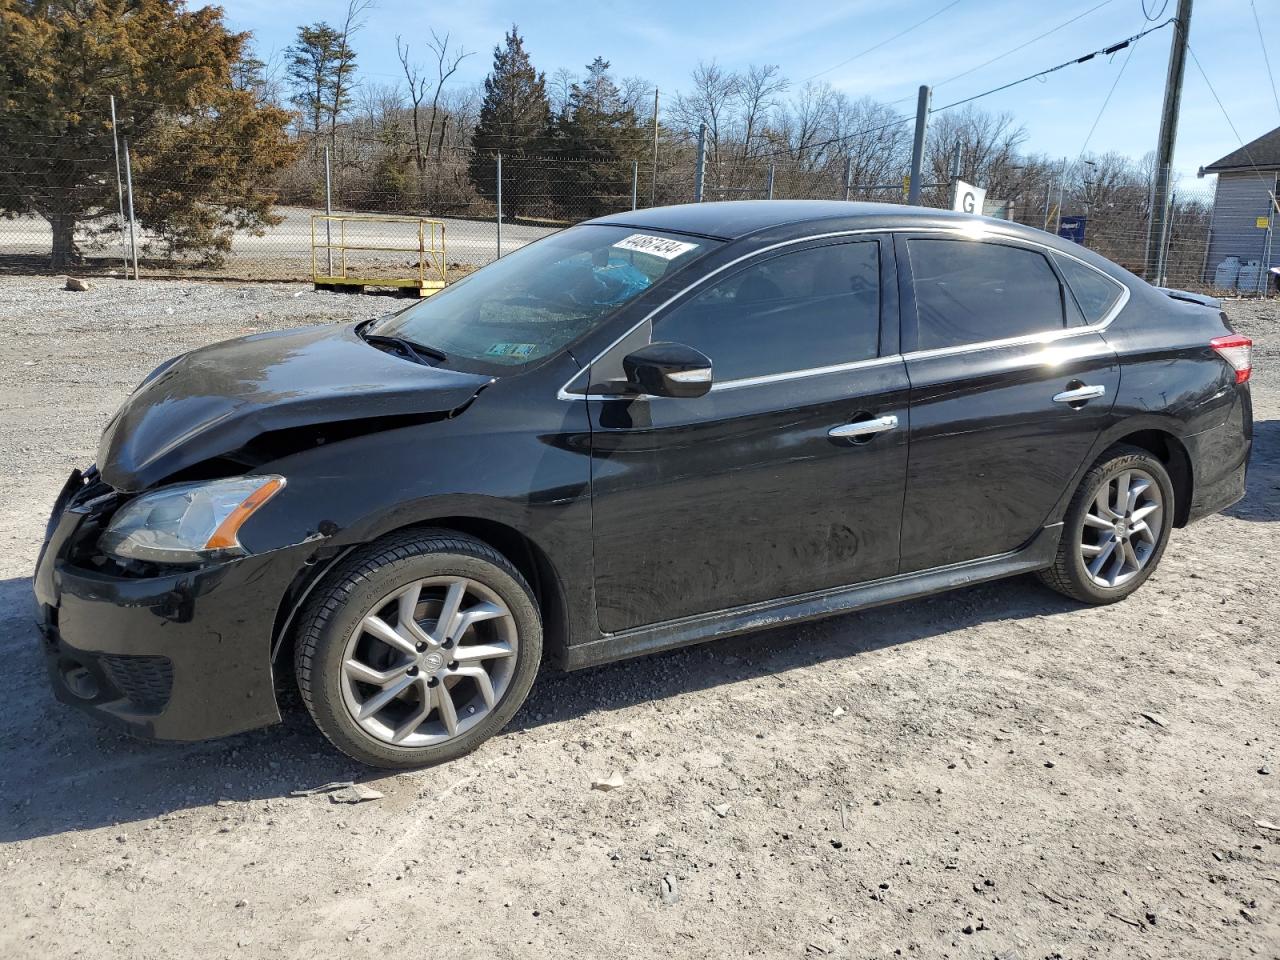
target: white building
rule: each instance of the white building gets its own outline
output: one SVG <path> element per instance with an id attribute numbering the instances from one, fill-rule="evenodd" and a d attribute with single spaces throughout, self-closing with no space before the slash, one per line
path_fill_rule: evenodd
<path id="1" fill-rule="evenodd" d="M 1217 182 L 1205 268 L 1205 283 L 1211 283 L 1231 273 L 1234 257 L 1240 264 L 1236 284 L 1242 292 L 1265 291 L 1270 280 L 1268 269 L 1280 264 L 1280 243 L 1274 242 L 1274 233 L 1280 225 L 1280 211 L 1277 207 L 1277 192 L 1280 187 L 1280 127 L 1201 169 L 1201 174 L 1217 174 Z"/>

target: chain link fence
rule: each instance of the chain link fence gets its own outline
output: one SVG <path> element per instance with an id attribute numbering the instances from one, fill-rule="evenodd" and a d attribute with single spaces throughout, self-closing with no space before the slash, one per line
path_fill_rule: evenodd
<path id="1" fill-rule="evenodd" d="M 436 149 L 418 159 L 407 146 L 354 140 L 332 149 L 308 143 L 297 161 L 263 190 L 275 197 L 271 224 L 259 229 L 241 228 L 223 211 L 222 243 L 215 249 L 187 251 L 162 229 L 134 228 L 141 275 L 263 280 L 309 280 L 316 274 L 332 276 L 341 264 L 355 276 L 394 277 L 418 269 L 418 217 L 443 223 L 443 271 L 450 280 L 552 232 L 593 217 L 637 208 L 694 201 L 696 161 L 688 144 L 642 159 L 478 155 L 466 150 Z M 1054 183 L 1040 183 L 1023 194 L 988 198 L 986 212 L 1054 233 L 1069 220 L 1084 218 L 1083 244 L 1140 275 L 1145 272 L 1150 202 L 1139 186 L 1124 193 L 1058 196 Z M 709 161 L 705 173 L 703 199 L 846 199 L 906 203 L 903 183 L 855 183 L 852 165 L 829 153 L 812 161 L 773 157 L 723 166 Z M 1215 265 L 1208 262 L 1214 197 L 1211 186 L 1174 192 L 1164 283 L 1190 289 L 1211 290 Z M 77 220 L 75 243 L 80 259 L 73 271 L 124 274 L 129 251 L 128 198 L 119 204 L 113 176 L 91 190 L 98 199 Z M 54 233 L 47 218 L 31 214 L 0 219 L 0 271 L 11 273 L 49 272 Z M 196 185 L 166 181 L 143 166 L 133 172 L 134 199 L 178 195 Z M 950 207 L 950 184 L 926 184 L 921 197 L 926 206 Z M 113 171 L 109 141 L 106 155 L 82 161 Z M 1270 231 L 1259 231 L 1260 253 L 1270 240 Z M 0 192 L 13 188 L 0 172 Z M 1265 275 L 1252 293 L 1267 290 Z M 204 206 L 218 207 L 215 195 Z"/>

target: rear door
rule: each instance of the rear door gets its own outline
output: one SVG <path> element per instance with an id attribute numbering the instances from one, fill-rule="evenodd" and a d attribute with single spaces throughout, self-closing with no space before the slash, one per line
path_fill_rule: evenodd
<path id="1" fill-rule="evenodd" d="M 1086 322 L 1045 249 L 1013 240 L 964 238 L 951 234 L 902 234 L 896 239 L 903 284 L 902 347 L 911 389 L 910 459 L 903 518 L 902 573 L 1010 552 L 1026 544 L 1040 530 L 1108 418 L 1120 379 L 1119 361 L 1102 336 Z"/>
<path id="2" fill-rule="evenodd" d="M 700 286 L 653 320 L 652 340 L 681 342 L 705 352 L 713 362 L 714 387 L 701 398 L 620 397 L 591 399 L 593 525 L 599 624 L 606 633 L 895 574 L 906 462 L 906 374 L 897 350 L 897 300 L 892 241 L 886 237 L 855 237 L 833 242 L 799 244 L 760 254 Z M 620 357 L 604 356 L 594 367 L 618 370 Z M 593 373 L 594 393 L 608 375 Z"/>

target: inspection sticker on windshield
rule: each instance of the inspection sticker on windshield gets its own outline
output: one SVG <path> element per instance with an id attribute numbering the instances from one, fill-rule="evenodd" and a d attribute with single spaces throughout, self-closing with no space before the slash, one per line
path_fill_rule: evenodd
<path id="1" fill-rule="evenodd" d="M 487 355 L 527 359 L 536 349 L 538 345 L 531 343 L 514 343 L 500 342 L 493 345 L 486 351 Z"/>
<path id="2" fill-rule="evenodd" d="M 672 260 L 697 247 L 696 243 L 683 242 L 667 238 L 637 233 L 629 236 L 612 246 L 616 249 L 633 251 L 649 254 L 665 260 Z"/>

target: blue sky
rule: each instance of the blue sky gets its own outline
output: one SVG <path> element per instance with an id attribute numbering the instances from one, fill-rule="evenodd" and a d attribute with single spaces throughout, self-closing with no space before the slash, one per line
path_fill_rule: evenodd
<path id="1" fill-rule="evenodd" d="M 751 63 L 776 63 L 795 84 L 814 75 L 855 96 L 867 94 L 913 112 L 916 87 L 922 83 L 938 84 L 1101 4 L 1100 8 L 1043 39 L 934 91 L 935 106 L 973 95 L 1132 35 L 1147 26 L 1140 0 L 959 0 L 948 7 L 946 0 L 703 0 L 694 3 L 543 0 L 468 0 L 453 4 L 378 0 L 357 42 L 362 76 L 385 84 L 400 80 L 394 39 L 397 32 L 419 47 L 432 27 L 475 51 L 455 77 L 456 83 L 477 83 L 490 68 L 492 49 L 512 22 L 518 23 L 536 67 L 550 74 L 561 66 L 579 70 L 598 54 L 611 61 L 616 76 L 641 75 L 659 85 L 665 98 L 687 85 L 690 69 L 702 58 L 736 69 Z M 1198 0 L 1190 44 L 1245 142 L 1280 124 L 1249 0 Z M 1100 58 L 979 101 L 986 109 L 1013 112 L 1028 132 L 1027 150 L 1074 158 L 1079 154 L 1128 51 Z M 1139 42 L 1087 147 L 1094 153 L 1112 149 L 1140 157 L 1155 145 L 1171 32 L 1168 27 Z M 1194 62 L 1188 63 L 1175 167 L 1187 176 L 1240 145 Z M 255 33 L 260 57 L 284 50 L 299 24 L 321 19 L 341 21 L 347 0 L 223 0 L 229 26 Z M 1280 81 L 1280 2 L 1255 0 L 1274 71 Z M 835 65 L 941 10 L 930 22 L 841 67 Z M 1145 0 L 1148 12 L 1158 13 L 1165 0 Z M 1178 3 L 1170 0 L 1159 21 L 1171 16 Z"/>

